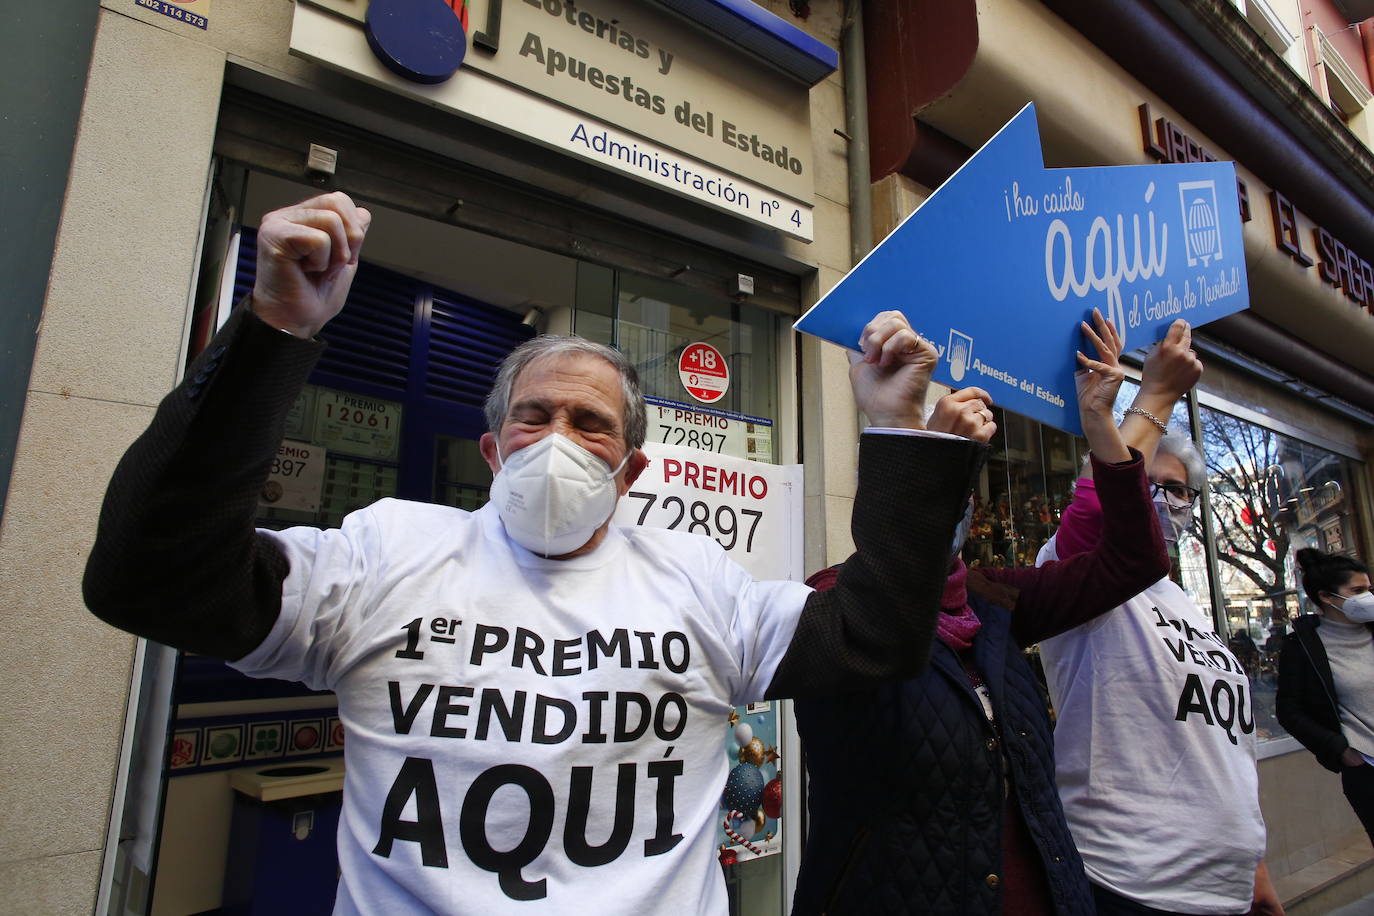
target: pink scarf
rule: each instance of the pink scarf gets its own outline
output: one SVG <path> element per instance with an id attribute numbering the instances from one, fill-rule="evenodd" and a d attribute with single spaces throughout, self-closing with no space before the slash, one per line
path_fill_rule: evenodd
<path id="1" fill-rule="evenodd" d="M 941 603 L 942 609 L 937 618 L 937 636 L 956 653 L 968 650 L 982 623 L 973 613 L 967 602 L 966 582 L 968 570 L 961 558 L 951 564 Z M 807 580 L 807 584 L 819 590 L 832 588 L 838 576 L 839 567 L 830 567 L 814 574 Z"/>
<path id="2" fill-rule="evenodd" d="M 951 571 L 946 582 L 937 623 L 937 635 L 949 648 L 957 653 L 969 650 L 982 623 L 968 604 L 966 586 L 968 570 L 961 558 L 951 563 Z"/>

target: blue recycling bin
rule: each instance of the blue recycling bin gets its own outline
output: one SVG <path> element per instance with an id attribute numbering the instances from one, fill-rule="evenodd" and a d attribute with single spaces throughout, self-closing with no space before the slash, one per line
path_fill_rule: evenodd
<path id="1" fill-rule="evenodd" d="M 336 836 L 341 811 L 343 767 L 341 760 L 311 761 L 304 763 L 247 768 L 231 772 L 234 798 L 221 912 L 235 916 L 266 916 L 285 913 L 294 916 L 329 916 L 333 909 L 338 879 Z"/>

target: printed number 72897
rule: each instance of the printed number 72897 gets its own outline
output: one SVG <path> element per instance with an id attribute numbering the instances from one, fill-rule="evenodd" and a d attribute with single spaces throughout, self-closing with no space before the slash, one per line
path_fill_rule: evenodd
<path id="1" fill-rule="evenodd" d="M 750 518 L 743 551 L 751 553 L 755 533 L 763 515 L 763 511 L 743 508 L 737 510 L 728 505 L 716 506 L 714 516 L 708 503 L 697 500 L 688 503 L 678 496 L 668 496 L 660 502 L 658 494 L 632 490 L 626 495 L 645 501 L 636 523 L 640 525 L 646 524 L 650 511 L 657 505 L 663 510 L 674 515 L 668 524 L 661 526 L 671 530 L 677 529 L 684 521 L 688 522 L 687 531 L 714 537 L 726 551 L 734 549 L 741 534 L 741 516 Z M 728 536 L 728 542 L 721 539 Z"/>

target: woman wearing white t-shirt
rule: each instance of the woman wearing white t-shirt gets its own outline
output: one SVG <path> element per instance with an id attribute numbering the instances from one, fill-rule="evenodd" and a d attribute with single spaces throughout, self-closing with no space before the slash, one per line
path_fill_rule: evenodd
<path id="1" fill-rule="evenodd" d="M 1247 675 L 1202 610 L 1167 576 L 1112 611 L 1039 645 L 1057 721 L 1055 736 L 1056 780 L 1067 820 L 1090 880 L 1099 916 L 1283 913 L 1263 863 L 1266 835 L 1259 807 L 1254 752 L 1254 713 Z M 1121 425 L 1122 438 L 1144 455 L 1166 541 L 1189 517 L 1204 475 L 1201 458 L 1183 436 L 1165 434 L 1164 418 L 1201 375 L 1187 323 L 1179 319 L 1145 361 L 1140 392 Z M 1037 563 L 1065 559 L 1091 547 L 1101 535 L 1101 511 L 1092 479 L 1081 479 L 1058 532 L 1042 550 Z"/>
<path id="2" fill-rule="evenodd" d="M 1320 613 L 1304 616 L 1295 621 L 1294 632 L 1285 638 L 1280 664 L 1276 710 L 1279 722 L 1330 770 L 1341 774 L 1343 791 L 1368 834 L 1374 840 L 1374 724 L 1374 639 L 1370 625 L 1374 620 L 1374 600 L 1368 568 L 1354 558 L 1307 548 L 1296 552 L 1305 593 Z"/>

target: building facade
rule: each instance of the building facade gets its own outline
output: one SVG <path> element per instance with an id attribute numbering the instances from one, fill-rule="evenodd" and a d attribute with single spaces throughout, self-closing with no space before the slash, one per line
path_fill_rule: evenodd
<path id="1" fill-rule="evenodd" d="M 1198 438 L 1210 462 L 1206 512 L 1178 556 L 1184 583 L 1228 633 L 1263 638 L 1302 608 L 1290 555 L 1303 545 L 1370 556 L 1374 402 L 1374 213 L 1369 24 L 1351 27 L 1353 0 L 1082 4 L 1053 0 L 930 0 L 469 2 L 441 27 L 463 33 L 444 53 L 419 53 L 370 18 L 363 0 L 104 0 L 88 22 L 43 20 L 39 35 L 65 28 L 61 61 L 30 54 L 31 65 L 85 91 L 33 117 L 67 177 L 26 191 L 32 213 L 59 215 L 46 283 L 28 287 L 34 354 L 3 419 L 18 429 L 0 534 L 8 684 L 3 799 L 12 826 L 0 850 L 0 889 L 29 912 L 195 913 L 260 895 L 237 841 L 273 813 L 304 839 L 283 861 L 303 875 L 312 837 L 328 836 L 329 804 L 268 797 L 326 798 L 336 786 L 342 741 L 331 696 L 237 678 L 219 665 L 110 631 L 84 611 L 79 584 L 105 485 L 119 456 L 252 280 L 255 229 L 263 212 L 323 190 L 346 190 L 375 212 L 351 304 L 324 335 L 332 345 L 293 414 L 260 514 L 262 525 L 336 524 L 344 512 L 387 494 L 475 508 L 491 480 L 474 447 L 492 364 L 534 331 L 573 332 L 620 346 L 644 375 L 654 444 L 805 471 L 798 485 L 765 509 L 799 544 L 767 569 L 795 577 L 847 557 L 858 429 L 842 351 L 790 331 L 791 323 L 1027 101 L 1037 102 L 1049 167 L 1234 158 L 1241 180 L 1252 309 L 1198 335 L 1208 374 L 1175 422 Z M 1369 890 L 1370 851 L 1334 782 L 1276 725 L 1267 655 L 1252 677 L 1271 865 L 1296 913 Z M 1031 563 L 1069 493 L 1083 445 L 1066 434 L 1003 411 L 967 560 L 995 566 Z M 782 756 L 760 768 L 790 787 L 779 815 L 737 818 L 721 843 L 734 908 L 745 914 L 787 912 L 803 831 L 800 753 L 786 707 L 741 709 L 721 725 L 724 749 L 743 763 L 755 738 Z M 745 506 L 701 502 L 713 534 L 743 549 Z M 300 880 L 302 899 L 275 903 L 306 913 L 310 884 Z M 308 770 L 274 783 L 261 769 Z"/>

